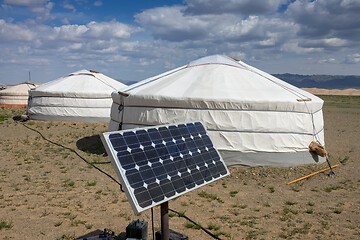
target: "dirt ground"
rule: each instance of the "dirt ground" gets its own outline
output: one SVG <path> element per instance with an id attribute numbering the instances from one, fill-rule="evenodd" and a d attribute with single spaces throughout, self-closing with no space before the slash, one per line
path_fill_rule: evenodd
<path id="1" fill-rule="evenodd" d="M 204 187 L 190 192 L 169 202 L 169 207 L 186 215 L 222 239 L 360 239 L 360 112 L 360 97 L 324 96 L 325 102 L 324 110 L 326 146 L 331 155 L 331 163 L 341 165 L 334 169 L 335 175 L 328 178 L 328 171 L 291 185 L 285 184 L 291 181 L 327 167 L 327 163 L 291 168 L 264 168 L 230 169 L 231 175 Z M 135 216 L 124 193 L 121 192 L 117 184 L 75 155 L 74 150 L 91 162 L 109 162 L 99 139 L 99 133 L 106 131 L 107 124 L 98 124 L 28 121 L 26 125 L 39 131 L 47 138 L 73 149 L 67 150 L 43 140 L 39 134 L 14 121 L 13 117 L 25 113 L 25 109 L 0 109 L 0 239 L 74 239 L 97 230 L 109 229 L 119 236 L 123 236 L 127 225 L 133 220 L 145 220 L 149 223 L 148 239 L 152 239 L 150 209 Z M 170 213 L 170 228 L 197 240 L 211 239 L 211 237 L 183 218 Z M 154 207 L 155 232 L 160 229 L 160 207 Z M 98 164 L 97 166 L 116 178 L 115 172 L 110 164 Z"/>
<path id="2" fill-rule="evenodd" d="M 329 89 L 311 88 L 303 88 L 303 90 L 307 91 L 313 94 L 320 95 L 344 95 L 348 96 L 351 95 L 356 96 L 360 96 L 360 89 L 352 89 L 354 88 L 346 89 Z"/>

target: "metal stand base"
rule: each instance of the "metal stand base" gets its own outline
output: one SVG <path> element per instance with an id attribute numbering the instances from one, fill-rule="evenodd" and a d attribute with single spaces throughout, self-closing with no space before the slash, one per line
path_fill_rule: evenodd
<path id="1" fill-rule="evenodd" d="M 162 233 L 161 236 L 161 240 L 169 240 L 169 221 L 168 206 L 168 202 L 165 202 L 161 204 L 161 229 Z"/>
<path id="2" fill-rule="evenodd" d="M 187 240 L 189 239 L 188 236 L 182 234 L 174 231 L 170 229 L 169 230 L 169 240 Z M 155 240 L 161 240 L 162 235 L 161 231 L 157 231 L 159 232 L 156 232 L 155 236 Z"/>

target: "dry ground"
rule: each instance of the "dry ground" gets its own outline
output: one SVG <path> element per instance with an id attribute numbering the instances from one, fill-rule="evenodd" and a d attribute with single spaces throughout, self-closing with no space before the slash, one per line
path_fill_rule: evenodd
<path id="1" fill-rule="evenodd" d="M 341 165 L 334 169 L 336 176 L 328 177 L 326 172 L 291 185 L 285 185 L 290 181 L 327 167 L 326 164 L 287 168 L 265 168 L 231 169 L 231 175 L 216 182 L 186 194 L 169 202 L 169 207 L 183 213 L 223 239 L 360 239 L 360 156 L 360 97 L 323 96 L 326 102 L 324 109 L 326 146 L 331 155 L 331 163 Z M 113 181 L 87 164 L 72 152 L 45 141 L 35 132 L 14 121 L 13 117 L 24 113 L 26 109 L 0 109 L 0 239 L 73 239 L 98 229 L 109 228 L 119 236 L 132 220 L 143 219 L 149 222 L 149 239 L 151 239 L 151 217 L 150 210 L 137 215 L 133 214 L 125 195 Z M 41 132 L 46 137 L 73 149 L 91 162 L 100 162 L 109 161 L 103 150 L 98 134 L 106 130 L 106 124 L 96 124 L 53 122 L 29 121 L 27 125 Z M 202 231 L 182 218 L 171 214 L 170 228 L 187 235 L 193 240 L 212 239 Z M 159 230 L 160 222 L 159 206 L 154 211 L 155 230 Z M 111 164 L 96 165 L 116 178 Z"/>
<path id="2" fill-rule="evenodd" d="M 351 95 L 356 96 L 360 96 L 360 89 L 352 89 L 354 88 L 346 89 L 329 89 L 311 88 L 304 88 L 302 89 L 313 94 L 320 95 L 347 95 L 347 96 Z"/>

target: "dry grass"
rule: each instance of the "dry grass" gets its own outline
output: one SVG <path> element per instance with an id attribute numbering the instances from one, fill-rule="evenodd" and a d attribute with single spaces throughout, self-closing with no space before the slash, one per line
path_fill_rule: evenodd
<path id="1" fill-rule="evenodd" d="M 209 239 L 208 235 L 197 228 L 201 225 L 223 239 L 360 239 L 360 190 L 360 159 L 358 154 L 360 150 L 360 110 L 358 98 L 325 97 L 326 103 L 324 109 L 326 146 L 331 155 L 330 159 L 332 164 L 341 164 L 335 170 L 336 176 L 328 177 L 326 172 L 288 186 L 287 182 L 327 167 L 326 164 L 305 166 L 292 168 L 264 168 L 230 169 L 231 175 L 221 180 L 186 194 L 169 202 L 169 207 L 193 219 L 200 225 L 191 224 L 176 214 L 171 214 L 170 228 L 181 233 L 188 235 L 190 239 Z M 0 109 L 0 217 L 0 239 L 53 239 L 57 238 L 72 239 L 98 229 L 108 228 L 120 234 L 132 220 L 143 219 L 149 222 L 149 239 L 151 239 L 151 215 L 149 210 L 134 216 L 124 193 L 121 192 L 118 185 L 76 156 L 73 152 L 44 141 L 38 134 L 13 121 L 12 117 L 25 113 L 25 109 Z M 91 162 L 105 162 L 109 160 L 104 151 L 98 136 L 102 132 L 106 131 L 107 124 L 99 124 L 31 121 L 26 124 L 40 131 L 47 137 L 54 141 L 74 149 Z M 97 166 L 115 177 L 115 173 L 110 163 Z M 156 230 L 160 227 L 160 212 L 158 206 L 154 209 Z"/>

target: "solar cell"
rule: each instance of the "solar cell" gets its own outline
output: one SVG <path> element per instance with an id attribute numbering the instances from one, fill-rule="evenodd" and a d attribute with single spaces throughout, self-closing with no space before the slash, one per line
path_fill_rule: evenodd
<path id="1" fill-rule="evenodd" d="M 214 147 L 208 134 L 201 122 L 158 126 L 145 128 L 103 133 L 101 138 L 118 176 L 124 188 L 130 203 L 135 213 L 137 213 L 162 203 L 190 191 L 221 178 L 229 174 L 227 167 L 218 152 Z"/>

